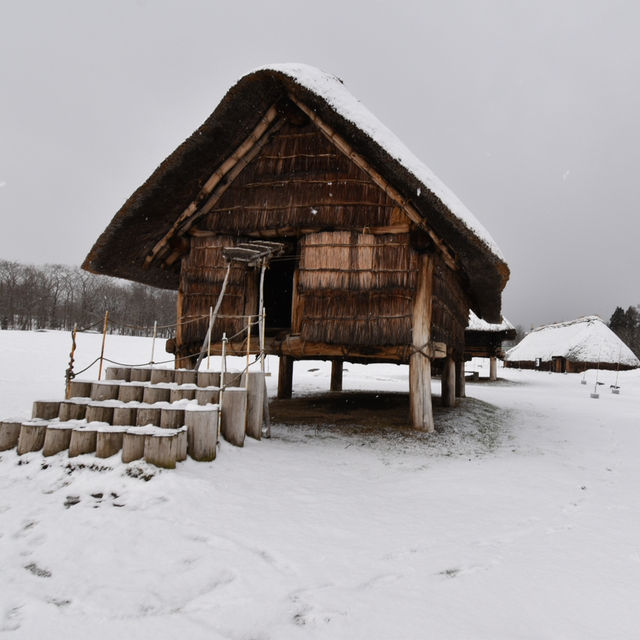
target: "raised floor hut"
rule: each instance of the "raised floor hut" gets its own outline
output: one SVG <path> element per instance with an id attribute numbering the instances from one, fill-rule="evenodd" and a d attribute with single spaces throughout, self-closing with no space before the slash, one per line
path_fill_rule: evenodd
<path id="1" fill-rule="evenodd" d="M 251 72 L 232 87 L 206 122 L 171 154 L 127 201 L 93 247 L 82 267 L 92 271 L 177 290 L 179 328 L 173 346 L 178 366 L 190 366 L 207 330 L 209 310 L 217 301 L 227 269 L 224 251 L 241 243 L 263 239 L 283 243 L 284 253 L 270 261 L 264 282 L 264 305 L 266 309 L 266 352 L 280 356 L 280 395 L 290 393 L 292 364 L 295 359 L 325 358 L 334 360 L 336 387 L 342 361 L 410 363 L 411 416 L 415 428 L 433 429 L 430 386 L 432 359 L 441 360 L 446 404 L 455 402 L 450 383 L 455 362 L 463 361 L 469 308 L 490 322 L 500 322 L 501 295 L 510 271 L 491 237 L 470 212 L 408 149 L 346 90 L 340 79 L 303 65 L 279 65 Z M 218 353 L 223 332 L 232 337 L 242 330 L 244 315 L 258 313 L 259 269 L 232 263 L 218 321 L 213 328 L 212 351 Z M 230 351 L 242 352 L 242 345 L 231 342 Z"/>
<path id="2" fill-rule="evenodd" d="M 465 331 L 465 360 L 470 360 L 475 357 L 486 358 L 490 359 L 490 368 L 489 379 L 493 381 L 497 380 L 497 360 L 505 358 L 501 343 L 510 340 L 514 340 L 516 336 L 516 330 L 506 318 L 502 317 L 501 323 L 489 323 L 479 318 L 474 312 L 470 310 L 468 326 Z"/>

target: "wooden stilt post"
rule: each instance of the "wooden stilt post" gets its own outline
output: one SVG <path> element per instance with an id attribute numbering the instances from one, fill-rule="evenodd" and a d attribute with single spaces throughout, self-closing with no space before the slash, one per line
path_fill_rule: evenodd
<path id="1" fill-rule="evenodd" d="M 455 393 L 456 397 L 461 398 L 466 397 L 465 378 L 465 360 L 457 360 L 455 364 L 456 376 L 456 388 Z"/>
<path id="2" fill-rule="evenodd" d="M 98 380 L 101 380 L 103 365 L 105 344 L 108 325 L 109 310 L 108 309 L 105 313 L 102 342 L 99 367 Z"/>
<path id="3" fill-rule="evenodd" d="M 279 360 L 278 392 L 276 397 L 282 399 L 292 398 L 293 363 L 295 361 L 289 356 L 280 355 Z"/>
<path id="4" fill-rule="evenodd" d="M 330 387 L 330 391 L 342 391 L 343 375 L 343 359 L 335 359 L 331 361 L 331 372 Z"/>
<path id="5" fill-rule="evenodd" d="M 422 255 L 419 259 L 418 284 L 414 303 L 412 323 L 412 336 L 413 352 L 410 357 L 409 383 L 410 387 L 410 409 L 412 425 L 416 430 L 432 431 L 434 427 L 431 397 L 431 362 L 426 352 L 430 339 L 432 304 L 433 270 L 433 261 L 429 255 Z"/>
<path id="6" fill-rule="evenodd" d="M 443 406 L 448 407 L 454 407 L 456 402 L 455 387 L 455 366 L 453 358 L 450 354 L 445 359 L 444 365 L 441 377 L 441 393 Z"/>
<path id="7" fill-rule="evenodd" d="M 490 356 L 490 367 L 489 380 L 492 381 L 496 381 L 497 379 L 497 358 L 496 356 L 492 356 L 491 358 Z"/>

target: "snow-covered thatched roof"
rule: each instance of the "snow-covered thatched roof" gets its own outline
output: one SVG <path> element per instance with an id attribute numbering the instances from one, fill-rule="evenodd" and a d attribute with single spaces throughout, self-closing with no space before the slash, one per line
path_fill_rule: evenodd
<path id="1" fill-rule="evenodd" d="M 587 316 L 571 321 L 542 326 L 531 331 L 521 342 L 506 353 L 505 360 L 515 362 L 530 362 L 540 358 L 542 362 L 549 361 L 554 357 L 563 357 L 572 362 L 605 363 L 619 363 L 631 367 L 640 367 L 640 362 L 633 353 L 607 325 L 597 316 Z"/>
<path id="2" fill-rule="evenodd" d="M 497 332 L 509 331 L 514 330 L 514 326 L 503 315 L 501 323 L 489 323 L 479 318 L 471 309 L 469 312 L 469 320 L 467 328 L 468 331 Z"/>
<path id="3" fill-rule="evenodd" d="M 346 89 L 339 79 L 312 67 L 300 64 L 278 64 L 256 70 L 241 78 L 227 93 L 210 117 L 162 163 L 143 185 L 129 198 L 94 245 L 82 266 L 87 270 L 141 282 L 165 288 L 178 288 L 178 263 L 164 265 L 153 257 L 157 244 L 180 239 L 169 236 L 183 212 L 199 207 L 202 187 L 249 138 L 270 111 L 275 108 L 282 119 L 287 117 L 288 104 L 302 106 L 349 146 L 353 153 L 366 160 L 367 166 L 392 188 L 401 207 L 416 213 L 420 220 L 452 253 L 467 282 L 472 306 L 479 316 L 495 321 L 500 319 L 501 293 L 509 277 L 509 269 L 499 249 L 485 228 L 450 190 Z"/>

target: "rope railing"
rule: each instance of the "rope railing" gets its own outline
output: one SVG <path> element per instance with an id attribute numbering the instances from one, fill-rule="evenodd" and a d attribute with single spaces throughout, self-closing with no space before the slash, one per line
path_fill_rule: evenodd
<path id="1" fill-rule="evenodd" d="M 100 363 L 98 378 L 100 381 L 102 373 L 103 362 L 122 367 L 141 367 L 168 364 L 175 362 L 175 358 L 157 361 L 153 357 L 155 346 L 155 338 L 158 329 L 164 328 L 175 327 L 193 322 L 211 318 L 210 314 L 198 316 L 172 325 L 159 325 L 155 322 L 153 328 L 121 324 L 109 317 L 109 312 L 107 311 L 104 318 L 101 354 L 86 366 L 78 371 L 73 370 L 76 341 L 76 328 L 72 333 L 72 348 L 69 365 L 65 373 L 65 381 L 67 389 L 70 381 L 93 367 L 96 363 Z M 109 358 L 104 355 L 104 349 L 107 332 L 110 324 L 135 328 L 139 330 L 153 329 L 154 341 L 150 360 L 140 363 L 124 363 Z M 265 316 L 263 308 L 262 314 L 228 315 L 218 315 L 217 318 L 238 319 L 247 319 L 247 324 L 229 338 L 223 335 L 223 348 L 220 355 L 226 360 L 225 348 L 227 343 L 231 342 L 246 333 L 247 337 L 242 342 L 242 356 L 246 355 L 247 361 L 241 373 L 248 371 L 249 367 L 259 361 L 264 368 L 264 322 Z M 251 328 L 259 326 L 260 348 L 256 351 L 250 350 L 250 340 Z M 202 350 L 179 356 L 184 359 L 194 358 L 201 355 Z M 211 356 L 211 344 L 206 348 L 207 356 Z M 254 360 L 250 363 L 250 355 L 255 355 Z M 226 369 L 226 364 L 223 364 L 223 369 Z M 246 342 L 247 348 L 243 349 Z M 240 357 L 237 353 L 234 357 Z"/>

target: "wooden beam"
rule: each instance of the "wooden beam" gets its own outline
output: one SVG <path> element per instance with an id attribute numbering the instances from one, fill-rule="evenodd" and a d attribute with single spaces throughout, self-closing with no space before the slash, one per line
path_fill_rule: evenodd
<path id="1" fill-rule="evenodd" d="M 300 236 L 328 230 L 326 225 L 320 225 L 316 227 L 299 228 L 293 227 L 280 227 L 275 229 L 253 230 L 242 235 L 253 238 L 268 238 L 294 236 Z M 364 233 L 373 235 L 398 234 L 410 233 L 410 224 L 397 224 L 395 225 L 373 227 L 364 227 L 358 230 Z M 214 237 L 221 234 L 215 231 L 196 229 L 191 227 L 188 231 L 189 235 L 196 237 Z M 330 231 L 354 231 L 352 227 L 336 225 L 331 227 Z"/>
<path id="2" fill-rule="evenodd" d="M 150 264 L 167 244 L 170 238 L 174 236 L 183 223 L 195 213 L 228 173 L 249 153 L 256 143 L 264 136 L 278 116 L 278 110 L 274 104 L 265 114 L 253 131 L 243 142 L 212 174 L 202 187 L 192 202 L 187 206 L 176 220 L 170 229 L 153 248 L 145 260 L 145 267 Z"/>
<path id="3" fill-rule="evenodd" d="M 272 355 L 289 356 L 295 359 L 328 359 L 339 358 L 358 361 L 408 363 L 413 348 L 408 345 L 384 346 L 374 346 L 336 345 L 305 341 L 298 335 L 291 335 L 283 338 L 265 337 L 265 352 Z M 423 356 L 432 359 L 445 357 L 447 352 L 447 344 L 438 342 L 432 342 L 426 345 L 420 345 Z M 227 354 L 242 356 L 246 355 L 246 342 L 229 342 L 227 346 Z M 221 355 L 221 343 L 211 343 L 211 355 Z"/>
<path id="4" fill-rule="evenodd" d="M 354 150 L 349 143 L 318 117 L 316 113 L 295 97 L 290 95 L 290 99 L 304 112 L 325 136 L 330 141 L 360 168 L 368 174 L 375 183 L 403 209 L 409 219 L 429 235 L 442 254 L 445 262 L 451 269 L 456 270 L 457 266 L 454 257 L 449 249 L 441 239 L 427 225 L 423 217 L 415 208 L 408 199 L 404 198 L 378 171 L 373 168 L 365 158 Z"/>
<path id="5" fill-rule="evenodd" d="M 412 337 L 414 350 L 410 357 L 409 365 L 410 407 L 411 418 L 413 427 L 419 430 L 433 431 L 434 427 L 431 396 L 431 364 L 430 359 L 425 353 L 425 347 L 429 344 L 432 310 L 433 272 L 434 266 L 433 259 L 428 255 L 420 255 L 419 261 L 418 281 L 413 311 Z"/>

